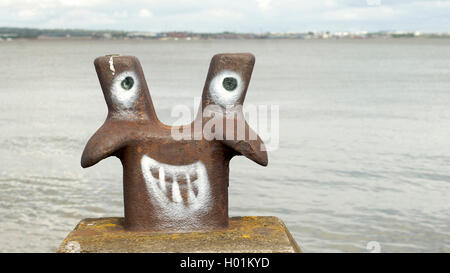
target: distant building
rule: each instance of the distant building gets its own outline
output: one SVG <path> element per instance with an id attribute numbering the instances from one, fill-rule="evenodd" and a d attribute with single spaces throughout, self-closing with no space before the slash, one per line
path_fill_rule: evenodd
<path id="1" fill-rule="evenodd" d="M 141 38 L 146 39 L 144 38 L 151 39 L 158 38 L 158 34 L 153 32 L 130 32 L 129 34 L 128 32 L 126 36 L 129 38 Z"/>

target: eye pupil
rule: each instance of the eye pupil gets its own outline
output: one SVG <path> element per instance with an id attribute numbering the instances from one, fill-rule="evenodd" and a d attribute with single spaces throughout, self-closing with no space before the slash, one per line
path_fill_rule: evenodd
<path id="1" fill-rule="evenodd" d="M 224 77 L 222 84 L 224 88 L 228 91 L 234 91 L 236 88 L 238 84 L 237 81 L 237 79 L 233 77 L 226 77 L 225 79 Z"/>
<path id="2" fill-rule="evenodd" d="M 133 78 L 128 76 L 128 77 L 125 78 L 121 83 L 122 88 L 126 90 L 130 90 L 132 88 L 134 84 L 134 80 Z"/>

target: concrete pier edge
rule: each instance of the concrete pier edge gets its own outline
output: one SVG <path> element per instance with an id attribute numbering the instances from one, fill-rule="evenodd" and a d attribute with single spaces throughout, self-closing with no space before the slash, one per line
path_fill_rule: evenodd
<path id="1" fill-rule="evenodd" d="M 180 252 L 231 253 L 298 253 L 302 252 L 300 248 L 284 224 L 279 218 L 271 216 L 246 216 L 230 218 L 229 228 L 220 230 L 184 232 L 169 232 L 128 231 L 124 229 L 122 217 L 99 218 L 89 218 L 81 220 L 75 228 L 64 240 L 57 250 L 58 253 L 172 253 Z"/>

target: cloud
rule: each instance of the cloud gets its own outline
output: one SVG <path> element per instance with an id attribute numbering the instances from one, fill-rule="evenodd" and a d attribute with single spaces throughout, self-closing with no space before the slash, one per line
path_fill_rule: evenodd
<path id="1" fill-rule="evenodd" d="M 333 8 L 337 6 L 338 4 L 336 0 L 326 0 L 324 3 L 325 7 L 329 8 Z"/>
<path id="2" fill-rule="evenodd" d="M 152 17 L 152 13 L 149 10 L 144 8 L 145 9 L 141 9 L 139 12 L 138 16 L 142 18 L 147 18 Z"/>
<path id="3" fill-rule="evenodd" d="M 17 12 L 16 15 L 20 20 L 30 20 L 34 19 L 39 15 L 39 11 L 35 9 L 22 9 Z"/>
<path id="4" fill-rule="evenodd" d="M 116 17 L 100 12 L 96 12 L 88 10 L 71 10 L 50 20 L 45 22 L 42 26 L 46 28 L 88 28 L 93 25 L 97 26 L 97 28 L 103 29 L 105 27 L 116 23 Z"/>
<path id="5" fill-rule="evenodd" d="M 56 0 L 58 1 L 51 0 L 47 0 L 47 2 L 54 2 L 53 5 L 58 5 L 58 4 L 64 7 L 74 7 L 79 8 L 94 7 L 106 4 L 109 2 L 106 0 L 75 0 L 77 1 L 71 0 Z M 43 0 L 40 0 L 36 2 L 39 2 Z"/>
<path id="6" fill-rule="evenodd" d="M 395 16 L 395 13 L 393 9 L 394 8 L 382 6 L 376 6 L 378 7 L 354 8 L 347 8 L 329 11 L 323 13 L 323 19 L 333 21 L 351 21 L 372 20 L 384 20 L 391 17 Z"/>
<path id="7" fill-rule="evenodd" d="M 67 7 L 74 8 L 83 8 L 94 7 L 103 5 L 108 4 L 108 0 L 78 0 L 74 1 L 72 0 L 41 0 L 37 1 L 33 0 L 0 0 L 0 7 L 20 8 L 41 9 L 55 9 Z"/>
<path id="8" fill-rule="evenodd" d="M 214 10 L 210 10 L 207 12 L 206 13 L 210 14 L 215 17 L 223 19 L 240 19 L 244 18 L 244 15 L 242 13 L 233 11 L 232 10 L 222 9 L 212 9 Z"/>
<path id="9" fill-rule="evenodd" d="M 271 6 L 271 0 L 257 0 L 257 3 L 259 8 L 262 12 L 266 12 L 270 11 L 272 7 Z"/>
<path id="10" fill-rule="evenodd" d="M 113 14 L 113 18 L 123 19 L 127 19 L 129 16 L 128 12 L 126 10 L 124 11 L 114 11 Z"/>
<path id="11" fill-rule="evenodd" d="M 103 28 L 145 31 L 157 31 L 180 30 L 220 32 L 227 30 L 243 32 L 271 32 L 320 30 L 343 31 L 355 29 L 372 31 L 394 29 L 430 31 L 450 31 L 450 0 L 380 0 L 380 5 L 369 5 L 370 0 L 254 0 L 250 1 L 234 0 L 220 1 L 198 0 L 120 0 L 114 1 L 98 0 L 0 0 L 0 26 L 57 27 L 99 29 Z"/>

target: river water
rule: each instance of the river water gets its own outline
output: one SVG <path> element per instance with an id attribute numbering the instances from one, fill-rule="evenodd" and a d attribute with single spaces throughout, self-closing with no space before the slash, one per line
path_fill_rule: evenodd
<path id="1" fill-rule="evenodd" d="M 211 57 L 219 52 L 252 52 L 256 57 L 256 64 L 245 103 L 257 105 L 274 105 L 279 107 L 279 141 L 277 149 L 269 152 L 269 166 L 264 168 L 243 157 L 233 158 L 230 168 L 230 215 L 274 215 L 282 219 L 305 252 L 367 252 L 368 243 L 374 241 L 382 252 L 419 252 L 450 251 L 450 39 L 391 39 L 387 40 L 309 40 L 175 41 L 14 41 L 0 44 L 0 252 L 53 252 L 79 221 L 86 217 L 123 216 L 122 169 L 119 159 L 109 158 L 88 169 L 80 168 L 81 153 L 88 139 L 104 121 L 107 110 L 92 62 L 95 57 L 112 53 L 138 56 L 143 67 L 157 113 L 162 121 L 169 123 L 174 121 L 170 114 L 173 106 L 183 104 L 193 108 L 193 97 L 200 96 Z"/>

